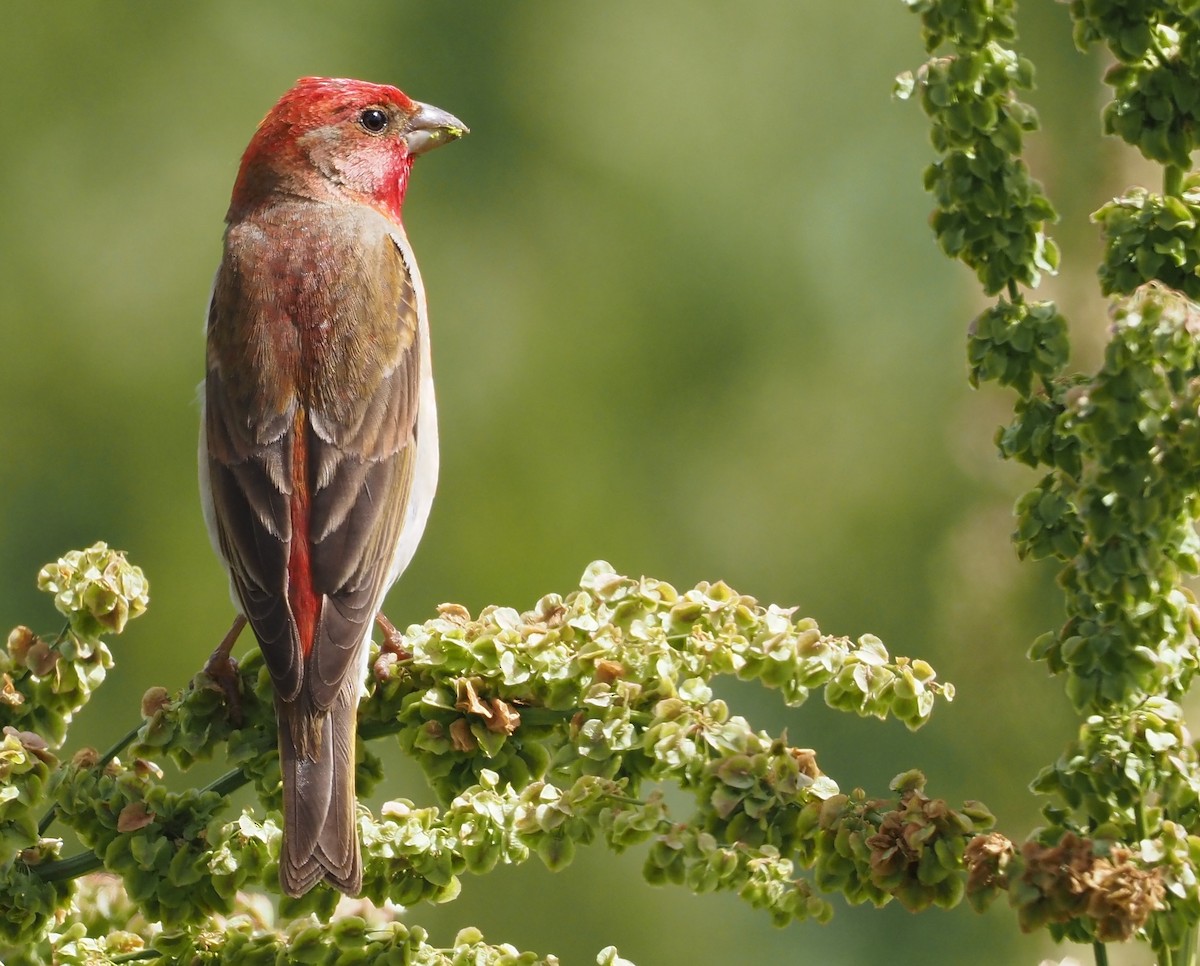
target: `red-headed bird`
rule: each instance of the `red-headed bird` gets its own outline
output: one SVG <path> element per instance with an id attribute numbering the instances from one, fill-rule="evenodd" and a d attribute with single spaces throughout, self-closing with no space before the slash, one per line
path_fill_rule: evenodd
<path id="1" fill-rule="evenodd" d="M 304 78 L 284 94 L 259 125 L 241 161 L 226 219 L 224 255 L 214 282 L 207 322 L 207 364 L 200 452 L 201 493 L 210 536 L 228 570 L 239 617 L 226 645 L 248 620 L 274 683 L 283 788 L 284 834 L 279 875 L 284 892 L 298 897 L 323 878 L 350 895 L 360 891 L 362 874 L 355 818 L 354 755 L 357 706 L 364 680 L 369 637 L 387 590 L 407 566 L 425 527 L 438 475 L 438 442 L 425 294 L 400 215 L 414 157 L 468 133 L 462 122 L 391 87 L 346 79 Z"/>

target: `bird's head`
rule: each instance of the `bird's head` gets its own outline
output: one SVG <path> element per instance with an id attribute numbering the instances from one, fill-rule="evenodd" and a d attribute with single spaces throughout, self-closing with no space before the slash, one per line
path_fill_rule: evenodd
<path id="1" fill-rule="evenodd" d="M 398 221 L 413 159 L 420 154 L 466 135 L 468 128 L 449 113 L 413 100 L 395 87 L 348 79 L 308 77 L 300 80 L 280 98 L 259 125 L 242 158 L 230 208 L 231 218 L 285 194 L 322 200 L 349 200 L 373 205 Z"/>

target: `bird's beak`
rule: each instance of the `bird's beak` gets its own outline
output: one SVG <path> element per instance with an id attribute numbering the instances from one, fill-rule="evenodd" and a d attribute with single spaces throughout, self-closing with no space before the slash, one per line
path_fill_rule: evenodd
<path id="1" fill-rule="evenodd" d="M 402 138 L 412 156 L 418 155 L 465 136 L 469 131 L 465 124 L 449 113 L 427 104 L 415 102 L 416 112 L 408 118 Z"/>

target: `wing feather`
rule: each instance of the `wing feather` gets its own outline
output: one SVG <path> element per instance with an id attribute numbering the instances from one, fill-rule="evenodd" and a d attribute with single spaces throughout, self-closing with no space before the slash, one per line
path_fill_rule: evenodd
<path id="1" fill-rule="evenodd" d="M 323 411 L 313 409 L 314 436 L 312 460 L 321 470 L 313 496 L 310 530 L 313 585 L 327 597 L 310 658 L 314 672 L 306 684 L 317 707 L 329 707 L 352 674 L 361 673 L 358 646 L 368 632 L 387 589 L 395 549 L 400 539 L 412 486 L 417 441 L 416 424 L 421 367 L 418 304 L 412 270 L 389 237 L 386 247 L 398 324 L 405 333 L 395 363 L 382 377 L 375 392 L 362 398 L 352 420 L 331 421 Z"/>

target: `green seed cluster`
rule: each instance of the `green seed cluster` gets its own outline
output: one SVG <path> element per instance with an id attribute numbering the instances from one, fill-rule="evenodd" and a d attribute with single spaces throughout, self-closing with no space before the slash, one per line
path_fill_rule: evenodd
<path id="1" fill-rule="evenodd" d="M 972 385 L 991 380 L 1013 388 L 1027 399 L 1036 381 L 1040 384 L 1056 376 L 1066 363 L 1069 346 L 1066 322 L 1053 302 L 1011 302 L 1001 299 L 996 305 L 980 314 L 969 329 L 968 358 Z"/>
<path id="2" fill-rule="evenodd" d="M 1115 0 L 1071 0 L 1070 11 L 1074 26 L 1074 35 L 1077 46 L 1084 49 L 1098 42 L 1108 43 L 1114 56 L 1122 63 L 1136 63 L 1151 54 L 1156 44 L 1155 27 L 1161 16 L 1171 5 L 1154 0 L 1138 0 L 1132 3 Z M 1187 2 L 1173 6 L 1185 7 Z"/>
<path id="3" fill-rule="evenodd" d="M 1200 567 L 1200 548 L 1192 522 L 1199 505 L 1195 467 L 1200 456 L 1199 382 L 1200 347 L 1195 338 L 1200 322 L 1193 304 L 1164 287 L 1148 286 L 1117 307 L 1103 366 L 1095 377 L 1065 392 L 1058 430 L 1076 441 L 1081 462 L 1077 477 L 1058 469 L 1040 487 L 1041 495 L 1029 514 L 1063 529 L 1065 536 L 1021 522 L 1032 555 L 1056 555 L 1067 564 L 1059 577 L 1067 597 L 1068 621 L 1058 633 L 1044 636 L 1034 645 L 1034 656 L 1044 659 L 1055 673 L 1067 672 L 1067 689 L 1077 709 L 1103 712 L 1140 702 L 1147 693 L 1178 697 L 1194 675 L 1200 611 L 1182 581 Z"/>
<path id="4" fill-rule="evenodd" d="M 1100 268 L 1102 290 L 1109 295 L 1131 295 L 1145 283 L 1157 281 L 1194 299 L 1200 298 L 1200 263 L 1196 254 L 1200 251 L 1200 182 L 1193 176 L 1187 179 L 1180 195 L 1153 194 L 1141 187 L 1132 187 L 1119 197 L 1101 207 L 1093 217 L 1103 230 L 1105 242 L 1104 258 Z"/>
<path id="5" fill-rule="evenodd" d="M 142 699 L 143 723 L 131 747 L 133 754 L 145 757 L 165 755 L 185 772 L 199 761 L 209 761 L 224 743 L 227 762 L 238 769 L 244 779 L 252 783 L 261 802 L 277 812 L 281 807 L 281 782 L 271 680 L 259 650 L 255 649 L 232 667 L 232 685 L 236 698 L 236 711 L 230 707 L 228 691 L 205 669 L 200 670 L 182 692 L 172 695 L 164 687 L 151 688 Z M 360 795 L 368 795 L 382 777 L 381 760 L 360 741 L 357 748 L 356 786 Z"/>
<path id="6" fill-rule="evenodd" d="M 6 726 L 0 744 L 0 862 L 0 951 L 9 946 L 18 949 L 42 938 L 71 892 L 71 882 L 48 882 L 37 875 L 37 867 L 57 859 L 61 844 L 60 840 L 40 838 L 37 816 L 46 809 L 46 794 L 56 760 L 39 736 Z"/>
<path id="7" fill-rule="evenodd" d="M 148 602 L 148 585 L 141 570 L 129 563 L 122 552 L 109 549 L 102 541 L 83 551 L 73 551 L 41 569 L 37 578 L 39 588 L 53 595 L 55 606 L 68 619 L 68 626 L 53 639 L 45 639 L 22 625 L 10 631 L 6 652 L 0 653 L 0 724 L 36 733 L 53 749 L 61 746 L 72 717 L 85 705 L 114 662 L 100 635 L 121 632 L 129 620 L 144 612 Z"/>
<path id="8" fill-rule="evenodd" d="M 432 947 L 423 928 L 398 922 L 396 907 L 376 908 L 364 903 L 349 903 L 331 923 L 324 925 L 331 917 L 299 916 L 284 922 L 263 897 L 239 893 L 230 916 L 214 916 L 200 929 L 190 931 L 164 930 L 158 925 L 147 926 L 109 875 L 95 875 L 80 880 L 81 917 L 52 937 L 54 962 L 67 966 L 96 966 L 139 959 L 200 964 L 307 963 L 336 965 L 397 963 L 406 966 L 558 966 L 558 958 L 519 952 L 509 944 L 489 945 L 477 929 L 461 929 L 448 949 Z M 50 960 L 49 946 L 5 961 L 13 966 L 33 966 Z M 634 966 L 610 946 L 599 952 L 595 961 L 602 966 Z M 106 915 L 96 918 L 93 914 L 101 906 Z"/>
<path id="9" fill-rule="evenodd" d="M 70 916 L 61 928 L 63 932 L 52 934 L 54 946 L 71 941 L 68 934 L 82 938 L 91 937 L 95 940 L 104 940 L 114 936 L 124 947 L 124 952 L 133 952 L 131 936 L 136 936 L 138 941 L 145 945 L 162 931 L 161 924 L 147 923 L 137 906 L 128 896 L 119 877 L 107 872 L 85 874 L 74 880 L 75 890 Z M 40 957 L 43 962 L 52 958 L 48 955 Z M 240 908 L 241 902 L 235 902 L 235 912 Z"/>
<path id="10" fill-rule="evenodd" d="M 74 632 L 81 638 L 91 639 L 107 633 L 118 634 L 123 631 L 128 621 L 142 614 L 148 605 L 148 584 L 140 568 L 130 565 L 122 552 L 112 550 L 102 541 L 84 550 L 71 551 L 54 563 L 46 565 L 38 574 L 38 588 L 53 594 L 56 608 L 68 619 Z"/>
<path id="11" fill-rule="evenodd" d="M 227 691 L 205 670 L 199 671 L 183 691 L 173 696 L 162 687 L 150 689 L 143 698 L 142 709 L 144 721 L 131 748 L 133 754 L 145 757 L 165 755 L 182 770 L 190 769 L 196 762 L 210 760 L 221 745 L 225 745 L 227 760 L 254 784 L 257 793 L 267 806 L 279 811 L 281 804 L 281 780 L 278 758 L 271 682 L 260 652 L 255 648 L 235 667 L 233 687 L 236 695 L 237 712 L 230 708 Z"/>
<path id="12" fill-rule="evenodd" d="M 227 899 L 236 899 L 240 890 L 262 883 L 272 884 L 278 878 L 278 857 L 282 831 L 273 819 L 257 820 L 246 810 L 237 820 L 222 827 L 213 840 L 211 853 L 207 858 L 207 866 L 217 892 Z"/>
<path id="13" fill-rule="evenodd" d="M 1160 941 L 1176 948 L 1183 938 L 1184 919 L 1160 915 L 1166 890 L 1164 882 L 1168 862 L 1149 869 L 1147 859 L 1162 862 L 1163 857 L 1144 845 L 1139 854 L 1117 843 L 1058 829 L 1043 829 L 1019 848 L 999 833 L 978 836 L 968 845 L 965 857 L 969 870 L 967 890 L 973 905 L 983 911 L 1004 889 L 1024 931 L 1046 928 L 1055 940 L 1086 944 L 1128 941 L 1149 927 Z"/>
<path id="14" fill-rule="evenodd" d="M 897 776 L 891 783 L 896 799 L 869 798 L 861 789 L 807 805 L 800 818 L 803 862 L 814 867 L 815 884 L 825 892 L 842 892 L 851 903 L 871 902 L 879 906 L 895 898 L 913 912 L 935 905 L 950 908 L 960 901 L 964 892 L 963 856 L 969 840 L 995 822 L 990 812 L 978 802 L 968 802 L 955 811 L 944 800 L 928 798 L 924 793 L 925 777 L 913 770 Z"/>
<path id="15" fill-rule="evenodd" d="M 80 637 L 69 627 L 55 638 L 46 640 L 24 626 L 17 626 L 8 635 L 6 652 L 0 652 L 0 723 L 40 735 L 53 748 L 60 748 L 72 718 L 89 700 L 95 688 L 101 684 L 113 662 L 107 646 L 96 638 Z"/>
<path id="16" fill-rule="evenodd" d="M 450 948 L 435 948 L 428 943 L 426 930 L 396 922 L 375 925 L 360 916 L 347 915 L 326 923 L 311 917 L 298 918 L 279 930 L 264 930 L 251 918 L 239 917 L 221 923 L 221 928 L 195 934 L 177 933 L 161 935 L 150 947 L 166 962 L 185 962 L 203 966 L 234 964 L 238 966 L 274 966 L 283 962 L 305 966 L 440 966 L 558 966 L 558 959 L 520 952 L 510 945 L 488 945 L 476 929 L 461 930 Z"/>
<path id="17" fill-rule="evenodd" d="M 48 881 L 37 874 L 38 864 L 53 858 L 60 843 L 54 842 L 25 851 L 19 860 L 0 865 L 0 953 L 7 964 L 18 966 L 19 957 L 42 941 L 70 902 L 73 889 L 70 881 Z M 31 963 L 46 962 L 45 957 L 27 960 Z"/>
<path id="18" fill-rule="evenodd" d="M 942 0 L 902 0 L 909 9 L 920 16 L 923 37 L 928 51 L 933 51 L 947 43 L 962 43 L 975 48 L 991 42 L 1008 43 L 1016 38 L 1015 3 L 979 3 L 968 0 Z"/>
<path id="19" fill-rule="evenodd" d="M 818 771 L 814 754 L 757 731 L 713 695 L 710 681 L 722 672 L 777 688 L 796 705 L 822 686 L 829 705 L 862 715 L 895 716 L 914 728 L 927 719 L 937 695 L 953 696 L 926 662 L 891 658 L 880 640 L 868 634 L 856 641 L 823 635 L 813 621 L 738 594 L 723 584 L 704 584 L 682 593 L 663 581 L 623 577 L 602 561 L 589 566 L 576 593 L 547 596 L 526 613 L 489 607 L 475 619 L 457 606 L 406 633 L 403 655 L 381 653 L 374 665 L 376 692 L 363 704 L 365 727 L 398 728 L 399 741 L 423 766 L 435 788 L 447 795 L 474 781 L 475 787 L 456 796 L 445 818 L 398 802 L 404 832 L 388 828 L 387 838 L 421 845 L 379 871 L 381 883 L 412 882 L 412 890 L 448 887 L 460 867 L 445 843 L 457 840 L 462 869 L 487 872 L 497 861 L 517 862 L 532 850 L 553 870 L 569 862 L 576 847 L 601 835 L 614 850 L 651 840 L 645 871 L 650 882 L 676 882 L 696 891 L 733 890 L 780 921 L 829 915 L 829 908 L 793 870 L 806 848 L 801 818 L 806 806 L 837 794 L 837 785 Z M 639 798 L 644 780 L 673 783 L 693 794 L 696 812 L 685 821 L 671 820 L 658 796 Z M 410 869 L 415 858 L 441 862 L 438 878 Z M 439 825 L 451 833 L 447 840 L 432 833 Z M 368 830 L 367 852 L 375 850 Z"/>
<path id="20" fill-rule="evenodd" d="M 77 921 L 55 936 L 53 942 L 53 963 L 74 966 L 98 966 L 114 962 L 129 961 L 129 957 L 139 958 L 147 946 L 146 941 L 137 933 L 115 928 L 100 936 L 90 936 L 83 923 Z M 30 963 L 45 963 L 46 959 L 29 959 Z"/>
<path id="21" fill-rule="evenodd" d="M 810 918 L 820 922 L 826 922 L 832 915 L 832 908 L 828 901 L 814 894 L 811 882 L 796 877 L 796 862 L 769 845 L 755 847 L 721 842 L 713 835 L 686 824 L 678 824 L 670 827 L 656 837 L 645 866 L 646 879 L 653 884 L 671 883 L 684 886 L 697 893 L 719 890 L 733 890 L 753 907 L 766 911 L 777 927 Z"/>
<path id="22" fill-rule="evenodd" d="M 663 581 L 623 577 L 601 562 L 590 565 L 576 593 L 546 596 L 527 612 L 489 606 L 475 619 L 458 608 L 446 608 L 438 618 L 407 630 L 403 660 L 385 653 L 375 664 L 376 692 L 363 708 L 362 721 L 398 730 L 401 745 L 419 761 L 444 799 L 477 780 L 485 767 L 516 787 L 550 774 L 560 783 L 585 775 L 628 777 L 635 793 L 638 779 L 702 769 L 718 735 L 750 731 L 743 719 L 731 719 L 724 702 L 713 698 L 708 682 L 721 673 L 779 688 L 788 704 L 797 705 L 822 686 L 829 705 L 864 715 L 894 715 L 913 728 L 927 719 L 936 696 L 952 698 L 953 688 L 938 682 L 925 662 L 892 659 L 877 638 L 867 635 L 857 641 L 824 635 L 811 619 L 796 619 L 792 610 L 762 605 L 720 583 L 702 585 L 682 593 Z"/>
<path id="23" fill-rule="evenodd" d="M 1163 944 L 1176 949 L 1185 943 L 1187 934 L 1194 934 L 1200 921 L 1200 885 L 1195 872 L 1200 865 L 1200 837 L 1178 822 L 1163 820 L 1154 838 L 1142 842 L 1134 854 L 1140 867 L 1156 877 L 1163 888 L 1152 897 L 1156 900 L 1151 916 L 1151 925 Z"/>
<path id="24" fill-rule="evenodd" d="M 1115 96 L 1104 112 L 1104 127 L 1167 166 L 1162 194 L 1131 188 L 1094 215 L 1105 235 L 1102 290 L 1118 297 L 1104 363 L 1095 375 L 1067 374 L 1068 326 L 1052 302 L 1027 303 L 1018 286 L 1036 284 L 1037 252 L 1019 254 L 1008 213 L 1025 212 L 1032 232 L 1051 211 L 1026 174 L 1002 176 L 1019 167 L 1020 134 L 1034 129 L 1033 113 L 1013 106 L 1017 92 L 1031 87 L 1032 69 L 1006 46 L 1014 37 L 1014 3 L 982 0 L 905 0 L 922 18 L 927 50 L 945 54 L 897 83 L 901 95 L 919 92 L 941 160 L 925 181 L 939 205 L 932 222 L 944 249 L 975 267 L 989 295 L 1007 287 L 1007 297 L 982 313 L 971 327 L 967 349 L 972 384 L 993 380 L 1018 392 L 1014 421 L 996 435 L 1001 455 L 1046 472 L 1017 505 L 1016 549 L 1022 557 L 1058 559 L 1067 623 L 1035 641 L 1030 653 L 1062 677 L 1073 705 L 1087 716 L 1079 737 L 1033 784 L 1050 797 L 1046 827 L 1019 848 L 1001 835 L 978 835 L 966 853 L 971 901 L 980 907 L 1005 888 L 1025 928 L 1047 927 L 1055 937 L 1091 942 L 1145 936 L 1164 963 L 1193 946 L 1182 932 L 1200 920 L 1197 892 L 1200 768 L 1178 708 L 1197 668 L 1200 610 L 1184 581 L 1200 568 L 1200 546 L 1193 523 L 1200 508 L 1200 357 L 1197 353 L 1200 318 L 1189 298 L 1200 298 L 1200 179 L 1185 176 L 1200 130 L 1200 6 L 1193 0 L 1074 0 L 1069 5 L 1079 46 L 1104 42 L 1119 61 L 1106 76 Z M 982 192 L 965 173 L 982 164 L 998 174 Z M 1027 262 L 1005 280 L 980 268 L 1007 265 L 1017 254 Z M 965 227 L 998 222 L 991 238 Z M 963 255 L 976 236 L 984 253 Z"/>
<path id="25" fill-rule="evenodd" d="M 1200 826 L 1200 784 L 1196 781 L 1197 751 L 1185 729 L 1181 706 L 1163 697 L 1148 697 L 1142 704 L 1111 717 L 1092 715 L 1081 726 L 1078 739 L 1070 743 L 1056 762 L 1041 771 L 1033 786 L 1036 791 L 1055 796 L 1071 810 L 1090 816 L 1093 836 L 1112 841 L 1150 841 L 1145 829 L 1158 828 L 1169 814 L 1186 827 Z M 1046 816 L 1056 825 L 1069 827 L 1071 814 L 1054 805 L 1047 807 Z"/>
<path id="26" fill-rule="evenodd" d="M 1084 376 L 1060 377 L 1046 391 L 1019 398 L 1015 406 L 1015 417 L 1011 424 L 1000 429 L 995 437 L 1000 456 L 1034 467 L 1060 468 L 1067 479 L 1079 478 L 1081 470 L 1079 442 L 1073 435 L 1059 432 L 1058 422 L 1065 409 L 1064 399 L 1070 397 L 1076 387 L 1086 382 Z M 1063 511 L 1048 503 L 1042 512 L 1048 523 L 1061 518 Z M 1018 552 L 1023 556 L 1027 555 L 1020 542 L 1029 538 L 1027 534 L 1017 533 Z M 1024 517 L 1026 508 L 1018 505 L 1018 516 Z"/>
<path id="27" fill-rule="evenodd" d="M 1140 150 L 1147 158 L 1184 169 L 1190 168 L 1190 155 L 1198 145 L 1197 125 L 1200 120 L 1200 95 L 1194 79 L 1200 75 L 1200 19 L 1191 0 L 1168 2 L 1144 0 L 1134 4 L 1117 0 L 1073 0 L 1070 5 L 1077 44 L 1082 48 L 1103 42 L 1119 62 L 1107 72 L 1105 80 L 1113 89 L 1113 98 L 1104 111 L 1105 132 L 1117 135 Z"/>
<path id="28" fill-rule="evenodd" d="M 527 612 L 490 606 L 475 619 L 456 605 L 372 652 L 372 676 L 360 709 L 360 739 L 394 734 L 424 767 L 445 805 L 422 809 L 407 801 L 387 802 L 378 820 L 360 807 L 365 897 L 379 903 L 445 902 L 457 897 L 463 872 L 478 874 L 537 855 L 552 871 L 570 863 L 577 847 L 599 839 L 615 851 L 646 844 L 645 876 L 698 891 L 733 891 L 778 923 L 830 916 L 830 906 L 796 870 L 820 865 L 827 854 L 809 817 L 839 790 L 817 767 L 815 753 L 756 730 L 713 694 L 712 679 L 724 674 L 761 682 L 795 706 L 821 688 L 829 705 L 861 715 L 897 717 L 912 728 L 926 721 L 937 698 L 954 696 L 924 661 L 892 657 L 877 637 L 833 638 L 790 609 L 762 605 L 718 582 L 680 592 L 662 580 L 627 578 L 598 562 L 589 567 L 575 593 L 546 596 Z M 277 901 L 282 928 L 244 910 L 249 889 L 278 891 L 279 777 L 269 676 L 256 650 L 234 668 L 204 670 L 178 695 L 156 687 L 146 693 L 128 764 L 87 749 L 60 767 L 41 736 L 9 726 L 0 736 L 0 839 L 10 856 L 0 881 L 0 935 L 7 961 L 107 962 L 130 956 L 206 962 L 351 962 L 552 963 L 464 932 L 451 950 L 432 950 L 420 929 L 341 918 L 328 928 L 338 896 L 328 888 Z M 73 697 L 59 730 L 112 663 L 105 645 L 69 629 L 50 646 L 22 628 L 9 641 L 9 711 L 20 716 L 34 687 L 59 687 Z M 80 571 L 110 587 L 118 570 L 85 555 L 64 556 L 45 588 L 114 613 L 111 597 L 88 593 Z M 233 770 L 207 790 L 171 791 L 148 755 L 165 756 L 185 770 L 223 746 Z M 252 782 L 268 812 L 219 823 L 232 789 Z M 40 837 L 39 820 L 66 824 L 89 851 L 63 859 L 60 840 Z M 54 933 L 76 877 L 100 867 L 117 876 L 80 889 L 69 920 Z M 358 788 L 363 793 L 381 777 L 379 759 L 359 743 Z M 683 788 L 694 804 L 684 820 L 671 815 L 657 784 Z M 628 966 L 610 946 L 597 962 Z M 862 883 L 850 876 L 837 887 L 852 894 Z"/>
<path id="29" fill-rule="evenodd" d="M 121 877 L 129 898 L 143 910 L 147 919 L 170 925 L 196 922 L 214 912 L 227 911 L 231 895 L 218 892 L 209 868 L 209 826 L 226 801 L 220 794 L 192 789 L 173 793 L 161 782 L 162 772 L 141 758 L 126 766 L 116 759 L 100 768 L 93 755 L 82 753 L 57 777 L 55 797 L 61 819 L 75 831 L 81 842 L 101 859 L 105 868 Z"/>
<path id="30" fill-rule="evenodd" d="M 799 807 L 763 809 L 755 841 L 729 839 L 727 825 L 714 818 L 716 833 L 700 828 L 698 816 L 687 822 L 672 821 L 658 793 L 641 802 L 629 797 L 624 783 L 585 775 L 566 788 L 539 780 L 518 791 L 485 769 L 482 784 L 463 791 L 446 809 L 417 808 L 407 801 L 386 802 L 380 821 L 363 818 L 364 895 L 376 901 L 447 901 L 458 894 L 460 872 L 483 874 L 500 864 L 521 863 L 534 853 L 553 871 L 570 863 L 577 847 L 601 838 L 615 852 L 650 840 L 644 874 L 651 883 L 676 883 L 696 892 L 732 890 L 780 923 L 811 916 L 823 920 L 831 913 L 828 904 L 812 894 L 810 883 L 795 878 L 795 864 L 766 838 L 784 839 L 786 848 L 794 851 L 800 844 L 796 835 L 779 829 L 798 826 Z"/>
<path id="31" fill-rule="evenodd" d="M 11 726 L 5 726 L 0 741 L 0 845 L 0 865 L 10 864 L 19 853 L 36 845 L 39 835 L 35 814 L 37 809 L 43 806 L 46 788 L 57 760 L 47 749 L 45 743 L 39 736 L 29 732 L 19 732 Z"/>
<path id="32" fill-rule="evenodd" d="M 483 872 L 492 869 L 499 860 L 521 861 L 525 856 L 503 848 L 510 837 L 506 828 L 511 822 L 511 809 L 501 810 L 490 800 L 490 789 L 466 790 L 461 800 L 456 799 L 445 817 L 437 808 L 418 808 L 406 800 L 385 802 L 379 821 L 363 821 L 364 871 L 363 895 L 381 903 L 387 899 L 405 905 L 411 905 L 421 901 L 446 902 L 456 897 L 460 888 L 459 875 L 466 870 Z M 477 796 L 480 808 L 472 808 Z M 469 813 L 473 813 L 476 820 L 472 823 Z"/>
<path id="33" fill-rule="evenodd" d="M 55 759 L 45 749 L 45 743 L 36 735 L 6 726 L 0 745 L 0 845 L 4 850 L 0 868 L 0 954 L 8 947 L 20 948 L 42 938 L 71 894 L 71 883 L 46 881 L 38 875 L 37 867 L 58 857 L 61 841 L 40 838 L 37 816 L 46 809 L 46 792 Z"/>
<path id="34" fill-rule="evenodd" d="M 1195 26 L 1180 34 L 1161 24 L 1155 35 L 1162 44 L 1161 50 L 1139 64 L 1121 64 L 1109 70 L 1105 78 L 1114 90 L 1114 99 L 1104 112 L 1105 132 L 1116 135 L 1139 148 L 1148 159 L 1184 168 L 1190 167 L 1190 155 L 1197 147 L 1195 128 L 1200 118 L 1200 94 L 1195 90 L 1194 81 L 1200 62 L 1200 52 Z"/>
<path id="35" fill-rule="evenodd" d="M 70 881 L 46 877 L 42 870 L 55 864 L 62 842 L 42 837 L 39 825 L 52 803 L 51 791 L 60 773 L 54 751 L 65 741 L 68 725 L 103 681 L 113 657 L 98 635 L 123 631 L 128 621 L 144 611 L 148 600 L 146 578 L 119 553 L 100 543 L 85 550 L 72 552 L 40 570 L 38 587 L 54 595 L 55 606 L 69 621 L 55 638 L 44 638 L 23 625 L 11 630 L 0 658 L 0 948 L 8 962 L 29 955 L 54 922 L 73 891 Z"/>
<path id="36" fill-rule="evenodd" d="M 1045 233 L 1045 225 L 1056 218 L 1054 209 L 1020 157 L 1025 135 L 1039 127 L 1036 112 L 1016 95 L 1033 87 L 1033 65 L 1008 46 L 1015 36 L 1015 3 L 1010 0 L 904 0 L 921 17 L 926 48 L 934 56 L 915 72 L 903 73 L 897 80 L 895 94 L 906 99 L 916 94 L 930 122 L 931 140 L 940 157 L 925 171 L 925 185 L 937 204 L 930 220 L 943 251 L 974 269 L 987 295 L 1008 294 L 974 321 L 969 336 L 968 349 L 971 383 L 993 380 L 1016 389 L 1023 397 L 1057 377 L 1066 361 L 1068 345 L 1065 321 L 1052 302 L 1026 303 L 1019 287 L 1037 287 L 1043 274 L 1056 272 L 1059 258 L 1057 246 Z"/>
<path id="37" fill-rule="evenodd" d="M 1047 474 L 1036 486 L 1021 497 L 1015 507 L 1018 523 L 1013 539 L 1019 557 L 1036 560 L 1054 556 L 1063 560 L 1071 559 L 1081 550 L 1083 536 L 1082 527 L 1074 502 L 1075 488 L 1059 474 Z M 1043 659 L 1040 642 L 1053 640 L 1052 636 L 1041 638 L 1032 652 L 1035 659 Z"/>
<path id="38" fill-rule="evenodd" d="M 922 16 L 927 51 L 949 48 L 953 55 L 930 58 L 917 72 L 899 75 L 894 91 L 903 99 L 916 93 L 930 121 L 931 141 L 941 157 L 925 171 L 925 186 L 938 204 L 930 221 L 944 253 L 972 267 L 988 295 L 1020 285 L 1036 286 L 1043 272 L 1055 273 L 1059 258 L 1057 246 L 1045 234 L 1043 225 L 1057 217 L 1052 206 L 1020 157 L 1024 135 L 1038 128 L 1037 114 L 1014 93 L 1033 87 L 1033 65 L 1005 45 L 1015 35 L 1013 2 L 982 3 L 906 0 L 907 5 Z"/>

